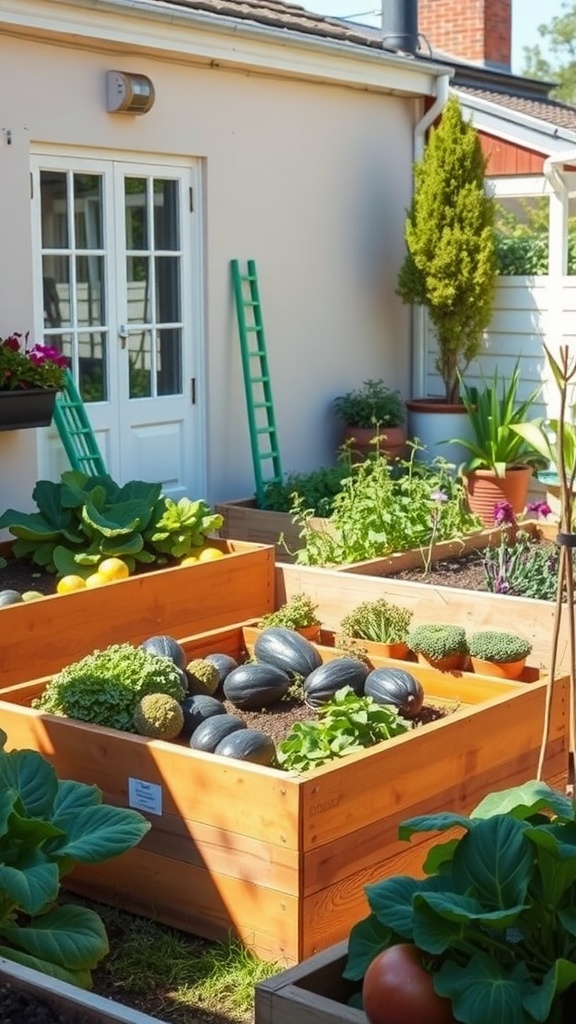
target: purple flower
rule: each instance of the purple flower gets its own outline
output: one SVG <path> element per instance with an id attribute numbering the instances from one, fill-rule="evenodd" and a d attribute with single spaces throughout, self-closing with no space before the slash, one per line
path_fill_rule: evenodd
<path id="1" fill-rule="evenodd" d="M 493 516 L 495 525 L 500 526 L 508 524 L 512 525 L 516 525 L 516 519 L 514 511 L 510 503 L 504 500 L 502 500 L 494 504 L 494 511 Z"/>
<path id="2" fill-rule="evenodd" d="M 552 510 L 549 505 L 545 502 L 533 502 L 527 504 L 526 509 L 529 512 L 533 512 L 542 517 L 545 518 L 550 515 Z"/>
<path id="3" fill-rule="evenodd" d="M 447 495 L 443 491 L 438 490 L 431 493 L 430 496 L 431 500 L 440 503 L 446 502 L 449 500 Z"/>

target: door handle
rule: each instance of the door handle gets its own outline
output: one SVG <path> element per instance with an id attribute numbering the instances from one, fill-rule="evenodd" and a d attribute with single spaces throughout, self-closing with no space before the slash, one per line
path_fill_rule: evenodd
<path id="1" fill-rule="evenodd" d="M 118 335 L 121 344 L 121 348 L 124 349 L 126 346 L 126 342 L 128 338 L 128 330 L 127 325 L 123 324 L 119 326 Z"/>

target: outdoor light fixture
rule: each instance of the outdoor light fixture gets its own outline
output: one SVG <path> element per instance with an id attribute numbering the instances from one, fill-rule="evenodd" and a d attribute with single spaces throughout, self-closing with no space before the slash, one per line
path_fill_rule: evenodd
<path id="1" fill-rule="evenodd" d="M 154 104 L 155 92 L 152 81 L 145 75 L 113 70 L 107 72 L 107 92 L 108 112 L 122 112 L 140 114 L 148 112 Z"/>

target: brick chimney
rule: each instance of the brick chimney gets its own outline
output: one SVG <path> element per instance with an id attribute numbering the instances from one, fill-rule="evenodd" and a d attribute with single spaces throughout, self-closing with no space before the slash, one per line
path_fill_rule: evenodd
<path id="1" fill-rule="evenodd" d="M 418 0 L 418 27 L 420 35 L 425 37 L 433 51 L 437 51 L 475 63 L 503 70 L 511 70 L 511 14 L 512 0 Z M 424 52 L 426 48 L 422 40 L 421 45 Z"/>

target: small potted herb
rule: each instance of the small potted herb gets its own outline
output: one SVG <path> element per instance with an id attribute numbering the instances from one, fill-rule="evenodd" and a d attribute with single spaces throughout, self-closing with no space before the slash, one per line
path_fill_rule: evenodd
<path id="1" fill-rule="evenodd" d="M 405 404 L 398 391 L 390 389 L 382 380 L 369 380 L 356 389 L 352 390 L 333 400 L 333 408 L 337 416 L 344 423 L 343 440 L 351 445 L 352 454 L 360 459 L 372 454 L 381 454 L 393 459 L 404 458 L 406 454 Z"/>
<path id="2" fill-rule="evenodd" d="M 376 645 L 379 649 L 373 652 L 383 656 L 401 659 L 406 657 L 408 650 L 406 639 L 413 613 L 411 610 L 392 603 L 383 598 L 373 601 L 363 602 L 341 620 L 340 627 L 340 635 L 347 639 L 358 639 Z"/>
<path id="3" fill-rule="evenodd" d="M 524 669 L 526 660 L 532 649 L 532 644 L 524 638 L 512 632 L 493 630 L 484 630 L 472 634 L 468 641 L 469 651 L 472 667 L 475 672 L 486 674 L 495 674 L 510 678 L 518 678 Z"/>
<path id="4" fill-rule="evenodd" d="M 450 624 L 434 623 L 432 624 L 422 624 L 415 627 L 408 633 L 407 642 L 410 649 L 417 655 L 418 661 L 431 667 L 443 670 L 459 669 L 463 668 L 468 652 L 468 647 L 465 629 L 460 626 Z"/>
<path id="5" fill-rule="evenodd" d="M 263 629 L 270 626 L 280 626 L 295 630 L 311 640 L 319 639 L 320 621 L 316 613 L 317 606 L 307 594 L 297 593 L 277 610 L 263 616 L 258 622 L 258 628 Z"/>

